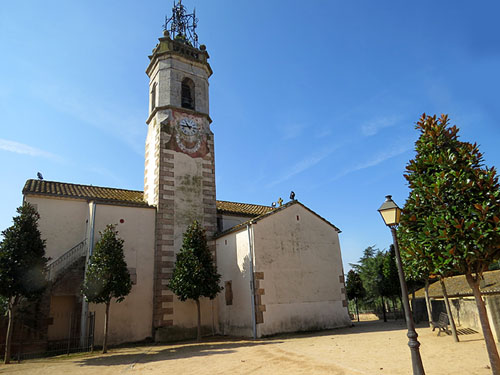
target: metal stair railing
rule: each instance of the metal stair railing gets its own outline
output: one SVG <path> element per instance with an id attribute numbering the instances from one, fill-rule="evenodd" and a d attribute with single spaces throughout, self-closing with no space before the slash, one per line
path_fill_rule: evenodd
<path id="1" fill-rule="evenodd" d="M 52 262 L 47 266 L 47 279 L 50 281 L 54 280 L 57 275 L 64 269 L 70 266 L 74 263 L 81 257 L 86 256 L 87 248 L 86 239 L 85 239 L 79 243 L 63 254 Z"/>

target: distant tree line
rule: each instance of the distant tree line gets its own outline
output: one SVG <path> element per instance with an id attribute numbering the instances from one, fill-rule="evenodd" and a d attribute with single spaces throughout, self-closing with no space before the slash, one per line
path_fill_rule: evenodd
<path id="1" fill-rule="evenodd" d="M 358 263 L 349 265 L 353 268 L 347 273 L 346 288 L 347 296 L 359 319 L 359 309 L 373 311 L 381 313 L 386 321 L 386 311 L 392 311 L 393 315 L 400 309 L 401 303 L 401 294 L 394 249 L 392 245 L 388 251 L 382 251 L 372 246 L 365 249 L 363 254 Z"/>

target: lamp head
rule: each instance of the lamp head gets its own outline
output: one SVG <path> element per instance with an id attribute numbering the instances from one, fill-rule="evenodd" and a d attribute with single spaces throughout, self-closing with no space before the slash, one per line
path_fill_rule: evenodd
<path id="1" fill-rule="evenodd" d="M 390 227 L 399 225 L 401 214 L 401 210 L 393 200 L 391 195 L 387 195 L 386 200 L 378 210 L 382 217 L 386 225 Z"/>

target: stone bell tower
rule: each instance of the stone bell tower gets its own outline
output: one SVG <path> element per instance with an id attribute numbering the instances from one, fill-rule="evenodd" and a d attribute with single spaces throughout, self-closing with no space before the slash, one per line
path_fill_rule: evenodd
<path id="1" fill-rule="evenodd" d="M 150 79 L 149 90 L 149 115 L 147 119 L 148 130 L 146 142 L 145 161 L 144 196 L 148 203 L 157 207 L 156 226 L 153 316 L 153 328 L 155 337 L 162 340 L 186 337 L 197 324 L 196 306 L 193 301 L 180 302 L 166 285 L 171 278 L 176 254 L 181 247 L 184 233 L 188 225 L 196 219 L 204 226 L 209 244 L 214 251 L 214 245 L 210 240 L 216 229 L 216 214 L 214 148 L 214 136 L 210 128 L 209 105 L 209 85 L 208 80 L 212 73 L 208 60 L 209 56 L 204 45 L 198 46 L 198 39 L 195 30 L 197 20 L 194 13 L 188 15 L 180 0 L 173 8 L 173 15 L 166 20 L 164 33 L 152 53 L 146 72 Z M 202 300 L 202 325 L 211 327 L 217 320 L 215 302 Z"/>

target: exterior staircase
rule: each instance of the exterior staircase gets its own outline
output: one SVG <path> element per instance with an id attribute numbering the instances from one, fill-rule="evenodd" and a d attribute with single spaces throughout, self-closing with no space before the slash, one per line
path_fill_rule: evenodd
<path id="1" fill-rule="evenodd" d="M 85 239 L 73 247 L 56 259 L 50 263 L 47 267 L 47 280 L 51 281 L 55 280 L 58 275 L 63 271 L 78 261 L 81 257 L 85 257 L 88 250 L 87 242 Z"/>

